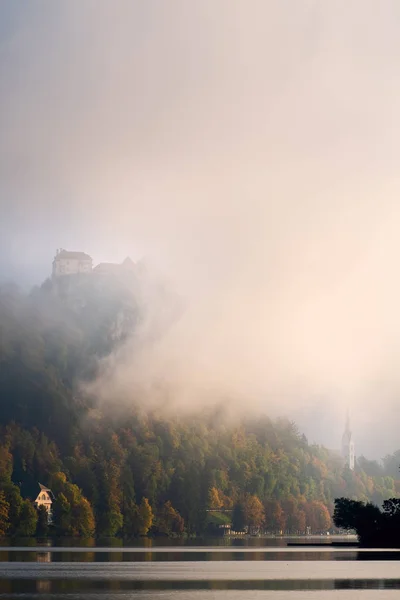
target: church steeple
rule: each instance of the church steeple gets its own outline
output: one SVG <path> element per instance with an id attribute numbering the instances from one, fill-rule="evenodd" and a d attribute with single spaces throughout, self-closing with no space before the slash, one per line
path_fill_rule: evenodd
<path id="1" fill-rule="evenodd" d="M 346 414 L 345 429 L 345 433 L 349 435 L 351 435 L 350 422 L 350 418 L 349 411 L 348 408 Z"/>
<path id="2" fill-rule="evenodd" d="M 346 462 L 346 465 L 352 470 L 354 470 L 355 462 L 355 446 L 350 426 L 350 419 L 349 412 L 347 409 L 346 419 L 345 430 L 342 437 L 342 455 Z"/>

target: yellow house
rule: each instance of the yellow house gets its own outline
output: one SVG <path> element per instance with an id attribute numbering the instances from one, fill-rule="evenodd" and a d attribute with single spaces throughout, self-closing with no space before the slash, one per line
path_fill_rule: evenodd
<path id="1" fill-rule="evenodd" d="M 53 519 L 52 509 L 52 505 L 55 499 L 54 495 L 50 489 L 46 487 L 39 483 L 40 491 L 35 501 L 36 509 L 43 505 L 46 509 L 48 514 L 48 523 L 51 524 Z"/>

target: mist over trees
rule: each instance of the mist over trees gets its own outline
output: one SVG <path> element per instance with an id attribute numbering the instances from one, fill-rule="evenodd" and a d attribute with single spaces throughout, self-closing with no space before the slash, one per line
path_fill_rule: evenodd
<path id="1" fill-rule="evenodd" d="M 140 284 L 134 275 L 122 278 L 69 277 L 56 283 L 49 280 L 26 296 L 13 285 L 0 287 L 0 535 L 47 535 L 49 528 L 43 510 L 36 511 L 32 503 L 38 492 L 37 483 L 42 482 L 55 493 L 53 534 L 69 536 L 136 536 L 152 534 L 169 535 L 216 533 L 223 524 L 231 523 L 234 531 L 264 529 L 271 532 L 304 533 L 308 528 L 315 533 L 330 529 L 335 498 L 343 496 L 366 503 L 380 504 L 400 491 L 397 454 L 385 458 L 382 465 L 361 457 L 354 472 L 346 469 L 340 456 L 322 447 L 311 445 L 292 422 L 282 419 L 273 421 L 266 416 L 249 414 L 239 419 L 225 419 L 223 406 L 195 412 L 191 416 L 145 408 L 140 400 L 120 407 L 117 400 L 106 407 L 82 391 L 81 383 L 92 381 L 101 365 L 101 360 L 114 352 L 127 337 L 133 335 L 144 318 Z"/>

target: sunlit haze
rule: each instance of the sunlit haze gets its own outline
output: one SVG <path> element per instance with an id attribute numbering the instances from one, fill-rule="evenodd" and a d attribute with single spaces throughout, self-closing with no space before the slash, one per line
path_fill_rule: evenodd
<path id="1" fill-rule="evenodd" d="M 400 301 L 399 264 L 400 182 L 397 165 L 400 148 L 400 6 L 399 2 L 250 0 L 36 1 L 4 0 L 0 9 L 0 278 L 28 286 L 41 283 L 49 274 L 57 247 L 88 252 L 96 262 L 148 258 L 166 278 L 187 307 L 182 317 L 157 343 L 138 351 L 137 339 L 128 341 L 123 351 L 109 360 L 106 381 L 96 382 L 103 394 L 128 395 L 130 387 L 140 385 L 148 395 L 152 382 L 162 380 L 180 405 L 210 403 L 217 397 L 242 407 L 294 418 L 310 440 L 338 449 L 348 407 L 358 451 L 377 459 L 398 447 L 398 400 L 400 393 Z"/>

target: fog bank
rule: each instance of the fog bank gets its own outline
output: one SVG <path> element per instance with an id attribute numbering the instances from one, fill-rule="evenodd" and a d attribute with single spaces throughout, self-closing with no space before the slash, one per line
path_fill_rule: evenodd
<path id="1" fill-rule="evenodd" d="M 400 325 L 398 314 L 400 287 L 397 275 L 400 244 L 397 228 L 400 216 L 397 159 L 400 128 L 399 3 L 284 1 L 118 1 L 57 2 L 9 0 L 0 6 L 0 275 L 38 282 L 49 273 L 55 248 L 89 251 L 96 262 L 148 256 L 169 279 L 171 285 L 185 300 L 186 311 L 168 332 L 150 345 L 147 332 L 136 336 L 104 369 L 107 375 L 97 386 L 111 402 L 138 389 L 151 400 L 160 386 L 181 405 L 202 405 L 221 397 L 275 414 L 284 412 L 297 418 L 310 438 L 337 447 L 347 406 L 351 408 L 358 448 L 376 455 L 396 448 Z"/>

